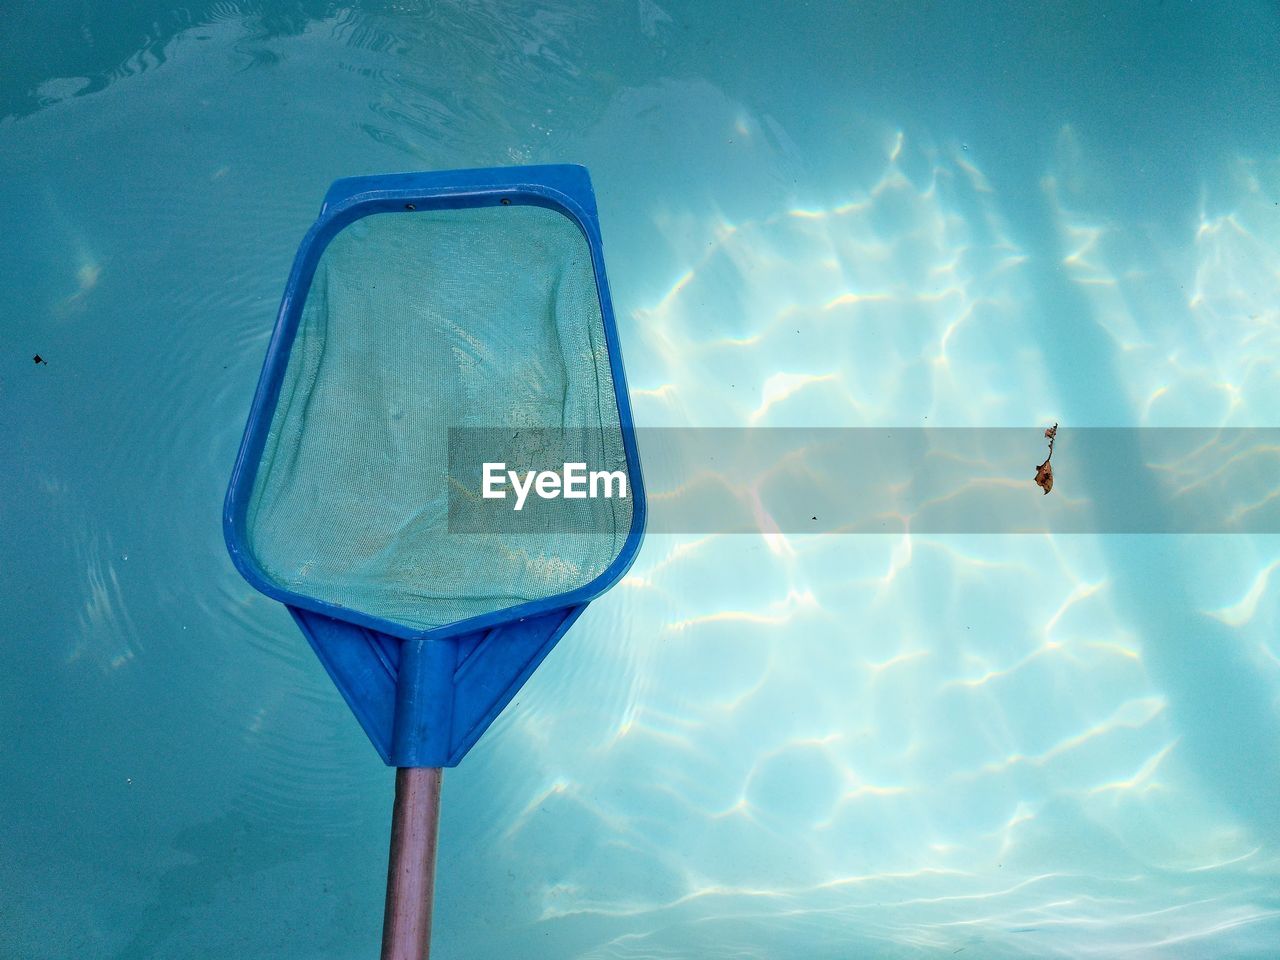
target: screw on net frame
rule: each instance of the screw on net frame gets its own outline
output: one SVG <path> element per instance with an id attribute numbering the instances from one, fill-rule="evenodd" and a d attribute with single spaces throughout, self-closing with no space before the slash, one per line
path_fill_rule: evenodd
<path id="1" fill-rule="evenodd" d="M 226 499 L 223 530 L 235 565 L 253 586 L 286 605 L 381 756 L 398 770 L 382 956 L 417 957 L 427 951 L 440 768 L 457 764 L 587 605 L 625 572 L 638 548 L 646 514 L 634 435 L 604 267 L 594 194 L 585 168 L 557 165 L 351 178 L 334 182 L 292 268 Z M 478 493 L 484 461 L 560 467 L 560 459 L 624 474 L 627 497 L 548 500 L 526 514 Z"/>

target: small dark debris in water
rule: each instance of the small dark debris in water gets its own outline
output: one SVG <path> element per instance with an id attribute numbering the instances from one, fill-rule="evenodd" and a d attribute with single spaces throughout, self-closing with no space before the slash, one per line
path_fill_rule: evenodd
<path id="1" fill-rule="evenodd" d="M 1048 495 L 1053 486 L 1053 475 L 1050 460 L 1051 460 L 1058 424 L 1056 423 L 1051 427 L 1046 429 L 1044 435 L 1049 441 L 1049 450 L 1047 459 L 1036 468 L 1035 483 L 1043 489 L 1044 495 Z"/>
<path id="2" fill-rule="evenodd" d="M 812 516 L 811 519 L 812 521 L 816 521 L 817 519 L 816 515 L 814 516 Z"/>
<path id="3" fill-rule="evenodd" d="M 503 197 L 505 198 L 501 198 L 500 203 L 505 206 L 511 205 L 511 199 Z"/>
<path id="4" fill-rule="evenodd" d="M 47 365 L 47 361 L 38 354 L 34 354 L 33 360 L 36 365 Z"/>
<path id="5" fill-rule="evenodd" d="M 412 203 L 406 203 L 404 208 L 408 211 L 416 211 L 416 205 Z"/>

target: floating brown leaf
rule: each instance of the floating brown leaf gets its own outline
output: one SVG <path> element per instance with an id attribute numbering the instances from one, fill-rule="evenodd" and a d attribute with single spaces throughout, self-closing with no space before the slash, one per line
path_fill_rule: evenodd
<path id="1" fill-rule="evenodd" d="M 1047 460 L 1037 467 L 1037 471 L 1035 477 L 1035 483 L 1042 488 L 1045 496 L 1051 491 L 1053 484 L 1053 479 L 1052 468 L 1049 460 Z"/>
<path id="2" fill-rule="evenodd" d="M 1047 495 L 1052 489 L 1053 483 L 1053 475 L 1050 461 L 1052 456 L 1058 423 L 1045 430 L 1044 435 L 1048 440 L 1048 456 L 1045 461 L 1036 467 L 1035 483 L 1043 489 L 1043 493 Z"/>

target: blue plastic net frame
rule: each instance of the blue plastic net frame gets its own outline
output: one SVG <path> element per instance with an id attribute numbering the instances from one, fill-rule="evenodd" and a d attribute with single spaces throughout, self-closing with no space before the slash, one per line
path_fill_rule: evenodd
<path id="1" fill-rule="evenodd" d="M 639 548 L 645 521 L 645 498 L 614 313 L 608 289 L 596 205 L 588 173 L 582 166 L 565 164 L 346 178 L 335 182 L 326 195 L 319 217 L 302 242 L 288 281 L 231 480 L 224 508 L 224 534 L 234 565 L 256 589 L 284 603 L 348 621 L 403 639 L 427 639 L 453 636 L 583 603 L 599 595 L 625 574 Z M 248 546 L 246 518 L 258 467 L 269 432 L 307 294 L 318 263 L 330 241 L 346 226 L 373 213 L 405 212 L 408 204 L 416 210 L 462 209 L 526 203 L 551 209 L 569 217 L 580 229 L 590 250 L 618 412 L 632 501 L 632 525 L 618 556 L 600 576 L 575 590 L 423 631 L 283 588 L 266 576 Z"/>

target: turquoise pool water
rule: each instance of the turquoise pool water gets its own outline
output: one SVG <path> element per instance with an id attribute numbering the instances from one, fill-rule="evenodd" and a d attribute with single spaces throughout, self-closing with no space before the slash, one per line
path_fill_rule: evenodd
<path id="1" fill-rule="evenodd" d="M 789 4 L 223 3 L 136 3 L 108 15 L 63 2 L 8 16 L 0 54 L 0 413 L 6 458 L 0 476 L 0 956 L 22 958 L 370 957 L 378 946 L 392 782 L 284 611 L 238 578 L 221 544 L 220 504 L 291 257 L 330 180 L 353 173 L 575 160 L 592 170 L 637 420 L 646 426 L 1274 426 L 1280 402 L 1280 14 L 1274 4 Z M 1270 536 L 650 537 L 628 579 L 588 611 L 477 748 L 445 781 L 435 954 L 454 958 L 1273 957 L 1280 932 L 1280 547 Z"/>

